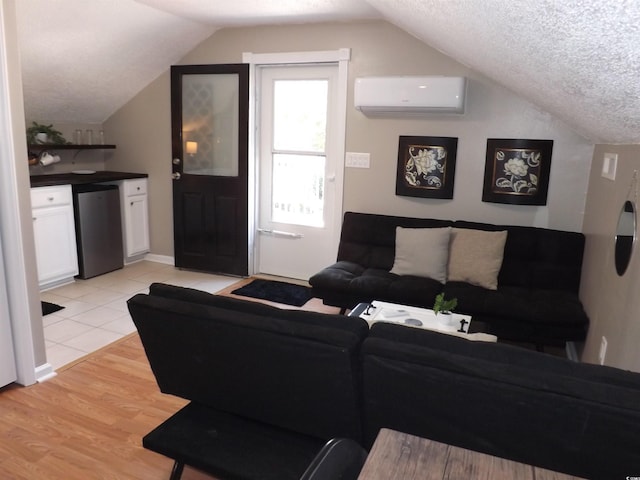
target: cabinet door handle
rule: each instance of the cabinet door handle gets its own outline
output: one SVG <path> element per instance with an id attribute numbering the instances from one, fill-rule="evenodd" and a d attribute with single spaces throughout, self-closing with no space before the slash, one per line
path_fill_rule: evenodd
<path id="1" fill-rule="evenodd" d="M 53 201 L 55 197 L 47 197 L 48 201 Z"/>
<path id="2" fill-rule="evenodd" d="M 130 206 L 133 206 L 134 204 L 134 202 L 132 202 L 131 201 Z"/>

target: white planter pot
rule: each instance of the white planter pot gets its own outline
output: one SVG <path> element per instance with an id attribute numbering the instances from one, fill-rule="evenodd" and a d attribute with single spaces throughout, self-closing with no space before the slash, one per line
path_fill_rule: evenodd
<path id="1" fill-rule="evenodd" d="M 48 134 L 44 133 L 37 133 L 35 137 L 36 139 L 36 143 L 41 144 L 46 144 L 48 141 Z"/>
<path id="2" fill-rule="evenodd" d="M 438 322 L 442 325 L 449 326 L 453 324 L 453 317 L 452 313 L 443 313 L 441 312 L 437 314 L 437 318 Z"/>

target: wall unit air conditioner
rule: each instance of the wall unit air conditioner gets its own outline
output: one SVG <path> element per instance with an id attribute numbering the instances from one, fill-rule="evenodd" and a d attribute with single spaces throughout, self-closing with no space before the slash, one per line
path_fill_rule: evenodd
<path id="1" fill-rule="evenodd" d="M 464 114 L 466 87 L 466 77 L 430 76 L 393 76 L 391 77 L 360 77 L 355 80 L 354 98 L 355 108 L 368 116 L 422 116 L 426 114 Z"/>

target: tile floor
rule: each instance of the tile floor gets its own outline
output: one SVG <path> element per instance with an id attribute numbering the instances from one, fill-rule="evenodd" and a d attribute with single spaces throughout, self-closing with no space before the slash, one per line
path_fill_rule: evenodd
<path id="1" fill-rule="evenodd" d="M 239 278 L 180 270 L 170 265 L 147 261 L 141 261 L 127 266 L 119 270 L 85 280 L 78 279 L 73 283 L 42 292 L 40 299 L 66 307 L 61 310 L 43 317 L 44 332 L 48 364 L 57 369 L 134 331 L 135 327 L 128 313 L 125 301 L 138 292 L 146 293 L 150 284 L 154 282 L 161 282 L 204 290 L 212 293 L 217 292 L 240 280 Z"/>

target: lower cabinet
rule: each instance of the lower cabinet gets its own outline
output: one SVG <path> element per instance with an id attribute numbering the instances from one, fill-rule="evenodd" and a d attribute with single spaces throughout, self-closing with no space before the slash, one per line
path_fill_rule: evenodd
<path id="1" fill-rule="evenodd" d="M 120 188 L 123 229 L 124 240 L 125 260 L 131 260 L 138 256 L 148 253 L 150 249 L 149 232 L 148 207 L 147 186 L 147 178 L 121 181 Z"/>
<path id="2" fill-rule="evenodd" d="M 76 240 L 72 189 L 71 185 L 36 187 L 31 189 L 32 213 L 39 284 L 41 289 L 47 288 L 72 280 L 79 273 Z M 125 262 L 139 259 L 150 250 L 147 187 L 147 178 L 107 182 L 119 185 Z"/>
<path id="3" fill-rule="evenodd" d="M 31 188 L 32 213 L 39 285 L 41 289 L 71 280 L 78 274 L 78 266 L 75 231 L 72 192 L 70 184 L 61 186 Z"/>

